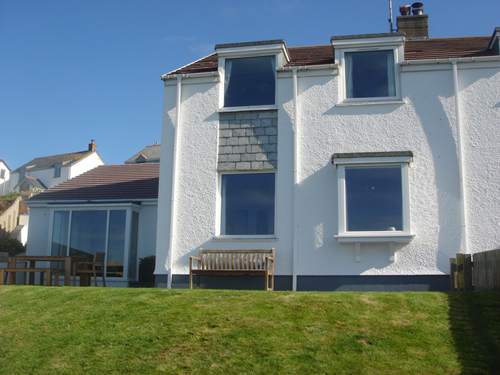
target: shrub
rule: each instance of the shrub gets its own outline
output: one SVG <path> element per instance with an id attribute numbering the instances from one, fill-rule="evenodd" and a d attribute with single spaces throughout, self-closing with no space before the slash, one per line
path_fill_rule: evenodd
<path id="1" fill-rule="evenodd" d="M 25 247 L 21 242 L 16 239 L 4 238 L 0 238 L 0 252 L 8 252 L 10 257 L 11 256 L 25 252 Z"/>

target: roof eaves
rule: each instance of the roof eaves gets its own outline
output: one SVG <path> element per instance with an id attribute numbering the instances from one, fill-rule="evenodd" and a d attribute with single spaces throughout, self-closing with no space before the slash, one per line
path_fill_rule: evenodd
<path id="1" fill-rule="evenodd" d="M 171 76 L 176 74 L 176 72 L 177 72 L 188 67 L 201 61 L 205 59 L 213 56 L 217 54 L 216 53 L 212 53 L 212 54 L 205 56 L 193 62 L 187 64 L 181 67 L 167 73 L 160 76 L 161 80 L 165 80 L 169 78 L 166 77 Z"/>

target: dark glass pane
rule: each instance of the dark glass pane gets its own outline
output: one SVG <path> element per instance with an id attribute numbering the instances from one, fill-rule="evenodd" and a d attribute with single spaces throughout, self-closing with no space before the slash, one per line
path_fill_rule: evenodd
<path id="1" fill-rule="evenodd" d="M 223 222 L 225 225 L 222 229 L 222 234 L 231 235 L 269 235 L 274 234 L 275 190 L 275 173 L 265 173 L 263 174 L 237 174 L 223 175 Z"/>
<path id="2" fill-rule="evenodd" d="M 132 226 L 131 241 L 129 253 L 128 277 L 129 280 L 136 280 L 137 276 L 137 261 L 138 239 L 138 231 L 139 217 L 139 213 L 134 211 L 132 214 Z"/>
<path id="3" fill-rule="evenodd" d="M 72 215 L 71 226 L 70 255 L 79 256 L 84 256 L 90 259 L 93 259 L 95 252 L 106 252 L 106 235 L 107 211 L 73 211 Z"/>
<path id="4" fill-rule="evenodd" d="M 224 107 L 246 106 L 265 105 L 271 105 L 275 104 L 275 71 L 274 56 L 231 59 L 226 60 L 225 92 Z"/>
<path id="5" fill-rule="evenodd" d="M 346 168 L 345 173 L 346 193 L 347 227 L 347 231 L 384 231 L 391 230 L 392 226 L 396 230 L 403 230 L 401 167 Z"/>
<path id="6" fill-rule="evenodd" d="M 52 237 L 51 256 L 67 256 L 68 242 L 69 218 L 69 211 L 55 211 L 54 213 L 53 230 Z"/>
<path id="7" fill-rule="evenodd" d="M 394 96 L 394 77 L 389 77 L 388 72 L 389 64 L 394 65 L 389 55 L 393 53 L 392 51 L 367 51 L 365 52 L 356 52 L 348 53 L 352 59 L 350 70 L 351 74 L 350 81 L 352 88 L 346 90 L 352 94 L 347 97 L 357 98 L 376 97 L 383 97 Z M 392 66 L 390 70 L 392 73 Z"/>
<path id="8" fill-rule="evenodd" d="M 125 234 L 126 212 L 125 210 L 112 210 L 110 213 L 107 257 L 106 261 L 107 267 L 106 277 L 123 277 L 124 267 Z"/>
<path id="9" fill-rule="evenodd" d="M 54 211 L 53 230 L 52 234 L 51 255 L 54 256 L 68 256 L 68 242 L 69 220 L 70 211 Z M 58 268 L 64 271 L 64 262 L 51 262 L 50 268 Z"/>

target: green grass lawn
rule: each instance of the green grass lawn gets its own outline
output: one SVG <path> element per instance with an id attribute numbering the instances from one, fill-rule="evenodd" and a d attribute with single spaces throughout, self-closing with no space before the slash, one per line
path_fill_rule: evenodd
<path id="1" fill-rule="evenodd" d="M 403 293 L 356 293 L 187 290 L 5 286 L 0 288 L 0 374 L 187 374 L 451 374 L 485 374 L 500 373 L 500 292 L 437 293 L 433 292 Z"/>

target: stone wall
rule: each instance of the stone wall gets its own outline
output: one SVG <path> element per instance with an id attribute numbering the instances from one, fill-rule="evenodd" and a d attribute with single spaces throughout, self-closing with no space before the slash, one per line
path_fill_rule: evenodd
<path id="1" fill-rule="evenodd" d="M 246 112 L 224 113 L 219 113 L 219 134 L 218 171 L 249 170 L 262 170 L 277 169 L 277 148 L 278 136 L 277 125 L 278 115 L 276 110 L 270 111 L 256 111 Z"/>

